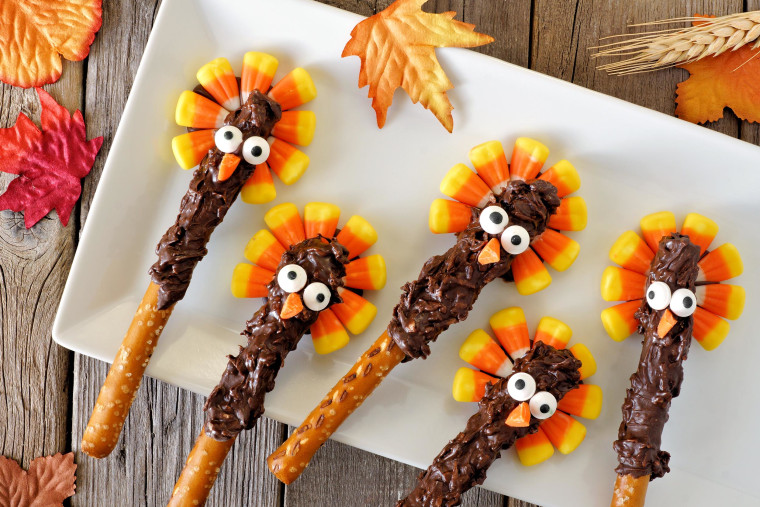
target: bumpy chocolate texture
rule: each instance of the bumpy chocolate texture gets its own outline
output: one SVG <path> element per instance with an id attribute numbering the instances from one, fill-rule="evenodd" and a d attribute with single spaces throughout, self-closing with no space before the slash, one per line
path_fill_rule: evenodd
<path id="1" fill-rule="evenodd" d="M 286 355 L 296 348 L 301 338 L 320 314 L 305 307 L 297 316 L 283 320 L 279 316 L 288 294 L 279 287 L 275 278 L 268 286 L 269 293 L 265 303 L 247 324 L 244 334 L 248 340 L 237 356 L 229 356 L 229 361 L 221 380 L 209 396 L 204 407 L 206 414 L 205 430 L 207 435 L 217 440 L 224 441 L 235 437 L 243 430 L 252 428 L 264 411 L 263 404 L 265 395 L 274 388 L 276 376 L 283 364 Z M 319 237 L 308 239 L 289 248 L 283 255 L 277 271 L 289 264 L 297 264 L 304 268 L 311 282 L 318 281 L 328 286 L 332 293 L 331 304 L 342 302 L 337 291 L 342 285 L 349 251 L 336 241 Z"/>
<path id="2" fill-rule="evenodd" d="M 230 207 L 238 196 L 243 186 L 254 170 L 254 166 L 241 159 L 237 168 L 229 178 L 223 181 L 217 179 L 220 162 L 224 154 L 214 147 L 205 157 L 194 174 L 187 192 L 181 202 L 180 210 L 174 225 L 168 229 L 156 247 L 158 259 L 149 272 L 153 282 L 159 285 L 158 308 L 164 310 L 184 297 L 196 265 L 207 253 L 206 245 L 216 226 L 221 223 Z M 243 137 L 258 136 L 266 139 L 274 126 L 281 118 L 281 109 L 279 103 L 255 90 L 240 109 L 229 114 L 225 120 L 225 125 L 237 126 L 243 133 Z"/>
<path id="3" fill-rule="evenodd" d="M 452 439 L 435 459 L 429 468 L 418 476 L 418 485 L 406 498 L 398 502 L 397 507 L 448 506 L 458 505 L 464 492 L 484 481 L 489 467 L 500 455 L 501 450 L 511 447 L 517 439 L 536 432 L 541 421 L 531 416 L 529 427 L 517 428 L 506 425 L 507 416 L 520 404 L 509 395 L 507 389 L 508 377 L 487 386 L 484 396 L 479 403 L 479 411 L 468 420 L 465 430 Z M 533 348 L 515 362 L 513 372 L 526 372 L 536 380 L 537 391 L 548 391 L 559 401 L 567 392 L 579 386 L 581 362 L 568 350 L 559 350 L 538 341 Z"/>
<path id="4" fill-rule="evenodd" d="M 473 210 L 473 217 L 468 227 L 458 235 L 456 244 L 444 254 L 432 257 L 425 263 L 417 280 L 404 285 L 400 302 L 394 309 L 393 317 L 388 328 L 389 334 L 409 358 L 427 357 L 430 352 L 429 343 L 433 341 L 452 324 L 466 319 L 483 287 L 497 278 L 507 275 L 510 269 L 513 256 L 504 252 L 498 262 L 482 266 L 477 259 L 480 252 L 489 240 L 499 236 L 486 233 L 479 224 L 478 216 Z M 531 240 L 543 233 L 551 216 L 560 205 L 556 188 L 544 180 L 535 180 L 529 184 L 523 181 L 510 181 L 501 195 L 493 198 L 486 206 L 499 205 L 507 211 L 511 225 L 519 225 L 525 228 Z"/>
<path id="5" fill-rule="evenodd" d="M 618 454 L 619 465 L 615 471 L 620 475 L 631 475 L 635 477 L 650 475 L 652 479 L 661 477 L 669 471 L 668 463 L 670 454 L 660 449 L 662 431 L 667 420 L 672 398 L 678 396 L 683 378 L 683 362 L 687 357 L 692 338 L 693 318 L 677 318 L 677 322 L 665 338 L 660 338 L 657 331 L 658 325 L 664 311 L 651 309 L 645 299 L 635 316 L 639 322 L 639 332 L 644 335 L 642 351 L 637 371 L 631 376 L 631 384 L 622 408 L 623 420 L 619 429 L 618 440 L 612 445 Z M 660 240 L 657 252 L 647 276 L 647 286 L 654 281 L 660 281 L 669 285 L 670 289 L 685 288 L 694 291 L 698 271 L 699 247 L 691 243 L 688 237 L 676 233 Z"/>

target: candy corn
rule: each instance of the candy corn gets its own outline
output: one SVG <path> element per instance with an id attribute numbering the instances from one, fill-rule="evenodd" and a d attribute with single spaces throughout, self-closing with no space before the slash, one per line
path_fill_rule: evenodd
<path id="1" fill-rule="evenodd" d="M 704 309 L 698 307 L 693 315 L 693 336 L 705 350 L 712 350 L 716 348 L 721 344 L 728 334 L 730 327 L 727 321 L 716 315 Z"/>
<path id="2" fill-rule="evenodd" d="M 225 153 L 219 166 L 217 177 L 219 181 L 224 181 L 228 179 L 234 172 L 239 164 L 241 158 L 231 153 Z"/>
<path id="3" fill-rule="evenodd" d="M 257 232 L 248 243 L 245 249 L 244 256 L 251 262 L 274 272 L 279 264 L 285 249 L 268 230 L 264 229 Z"/>
<path id="4" fill-rule="evenodd" d="M 460 358 L 479 369 L 500 377 L 505 377 L 512 371 L 512 363 L 503 350 L 486 332 L 481 329 L 476 329 L 467 338 L 460 348 L 459 354 Z"/>
<path id="5" fill-rule="evenodd" d="M 673 212 L 659 212 L 648 215 L 641 219 L 640 224 L 641 230 L 644 238 L 651 251 L 656 252 L 660 241 L 662 237 L 670 235 L 676 231 L 676 221 Z"/>
<path id="6" fill-rule="evenodd" d="M 302 68 L 295 68 L 274 86 L 269 92 L 269 96 L 279 103 L 283 111 L 297 107 L 312 100 L 316 97 L 317 92 L 313 82 L 310 76 L 306 70 Z"/>
<path id="7" fill-rule="evenodd" d="M 311 111 L 286 111 L 282 113 L 281 120 L 276 123 L 272 131 L 273 136 L 287 142 L 301 146 L 308 146 L 313 139 L 316 126 L 316 115 Z"/>
<path id="8" fill-rule="evenodd" d="M 642 298 L 645 289 L 646 279 L 644 275 L 625 269 L 614 266 L 608 266 L 603 272 L 601 284 L 601 290 L 602 298 L 606 301 L 628 301 Z"/>
<path id="9" fill-rule="evenodd" d="M 172 139 L 172 148 L 175 158 L 180 166 L 184 169 L 190 169 L 198 165 L 209 151 L 209 150 L 215 147 L 214 134 L 213 130 L 198 130 L 177 136 Z"/>
<path id="10" fill-rule="evenodd" d="M 483 247 L 478 256 L 478 262 L 483 265 L 490 264 L 500 261 L 501 244 L 498 238 L 493 238 L 488 241 L 485 247 Z"/>
<path id="11" fill-rule="evenodd" d="M 564 231 L 579 231 L 584 229 L 587 224 L 587 211 L 586 204 L 583 198 L 578 196 L 562 198 L 560 205 L 555 214 L 551 216 L 548 222 L 548 227 Z"/>
<path id="12" fill-rule="evenodd" d="M 257 204 L 270 202 L 276 198 L 276 191 L 268 165 L 264 163 L 256 166 L 253 173 L 246 182 L 241 190 L 241 197 L 244 202 L 251 204 Z"/>
<path id="13" fill-rule="evenodd" d="M 497 379 L 485 373 L 465 367 L 461 367 L 457 372 L 454 379 L 452 389 L 453 396 L 456 401 L 463 402 L 478 402 L 483 396 L 487 385 L 496 381 Z"/>
<path id="14" fill-rule="evenodd" d="M 200 129 L 209 129 L 220 128 L 223 124 L 229 112 L 216 103 L 198 94 L 191 91 L 183 91 L 180 96 L 177 105 L 175 115 L 175 120 L 178 125 L 188 127 Z"/>
<path id="15" fill-rule="evenodd" d="M 480 208 L 484 207 L 492 196 L 491 191 L 484 181 L 463 164 L 457 164 L 448 172 L 441 183 L 440 188 L 441 192 L 450 197 L 465 204 L 475 207 Z"/>
<path id="16" fill-rule="evenodd" d="M 740 275 L 743 271 L 743 264 L 739 252 L 733 244 L 725 244 L 710 252 L 698 262 L 699 270 L 697 281 L 720 282 L 733 278 Z"/>
<path id="17" fill-rule="evenodd" d="M 377 313 L 377 308 L 371 303 L 361 296 L 349 290 L 339 287 L 338 291 L 343 302 L 333 305 L 331 309 L 339 320 L 344 324 L 348 331 L 355 335 L 362 333 L 370 325 Z"/>
<path id="18" fill-rule="evenodd" d="M 468 226 L 472 217 L 472 208 L 465 204 L 459 202 L 446 199 L 435 199 L 431 205 L 429 216 L 429 228 L 434 234 L 453 233 L 460 232 Z"/>
<path id="19" fill-rule="evenodd" d="M 533 179 L 537 176 L 548 156 L 549 152 L 548 148 L 544 145 L 537 141 L 526 137 L 522 137 L 517 139 L 514 147 L 510 164 L 510 173 L 513 180 L 519 179 L 528 181 Z"/>
<path id="20" fill-rule="evenodd" d="M 514 445 L 521 463 L 525 466 L 531 466 L 536 465 L 550 458 L 554 453 L 554 448 L 543 430 L 539 426 L 538 431 L 533 434 L 529 434 L 517 440 Z"/>
<path id="21" fill-rule="evenodd" d="M 551 282 L 551 276 L 537 255 L 530 248 L 514 258 L 511 266 L 517 290 L 522 295 L 529 295 L 539 291 L 549 286 Z"/>
<path id="22" fill-rule="evenodd" d="M 530 338 L 525 316 L 523 310 L 517 307 L 513 307 L 499 311 L 490 318 L 490 325 L 499 342 L 513 360 L 522 357 L 530 348 Z"/>
<path id="23" fill-rule="evenodd" d="M 345 329 L 334 313 L 328 308 L 320 311 L 319 317 L 310 329 L 315 349 L 318 354 L 326 354 L 339 349 L 347 345 L 349 341 L 349 337 Z"/>
<path id="24" fill-rule="evenodd" d="M 265 215 L 264 219 L 267 225 L 277 239 L 282 245 L 289 246 L 297 244 L 306 239 L 303 223 L 299 214 L 298 209 L 293 203 L 284 203 L 271 208 Z"/>
<path id="25" fill-rule="evenodd" d="M 596 419 L 600 414 L 602 406 L 602 390 L 598 385 L 582 384 L 577 387 L 579 388 L 569 391 L 558 403 L 558 407 L 561 411 L 587 419 Z"/>
<path id="26" fill-rule="evenodd" d="M 316 237 L 320 234 L 326 238 L 332 238 L 337 228 L 338 221 L 340 216 L 340 208 L 333 204 L 317 202 L 307 203 L 304 209 L 304 226 L 306 237 L 311 238 Z"/>
<path id="27" fill-rule="evenodd" d="M 478 175 L 490 188 L 495 193 L 500 193 L 506 185 L 510 178 L 508 165 L 501 142 L 495 141 L 489 141 L 471 149 L 469 153 L 469 157 Z"/>
<path id="28" fill-rule="evenodd" d="M 615 263 L 627 269 L 643 275 L 647 273 L 654 255 L 646 243 L 639 235 L 632 231 L 626 231 L 615 242 L 609 252 L 609 258 Z"/>
<path id="29" fill-rule="evenodd" d="M 704 309 L 722 317 L 732 320 L 738 319 L 743 311 L 746 295 L 745 291 L 743 287 L 726 284 L 710 284 L 697 286 L 695 290 L 695 294 L 697 298 L 697 304 Z"/>
<path id="30" fill-rule="evenodd" d="M 569 326 L 555 318 L 549 317 L 543 317 L 540 321 L 536 329 L 534 340 L 534 344 L 540 341 L 552 346 L 557 349 L 564 349 L 572 336 L 572 331 Z"/>
<path id="31" fill-rule="evenodd" d="M 278 65 L 278 60 L 271 55 L 259 52 L 251 51 L 244 55 L 242 75 L 241 76 L 241 93 L 242 101 L 245 102 L 252 91 L 257 90 L 265 94 L 268 92 Z"/>
<path id="32" fill-rule="evenodd" d="M 581 360 L 582 365 L 579 371 L 581 376 L 581 381 L 591 376 L 596 372 L 597 366 L 594 358 L 590 351 L 585 345 L 579 343 L 574 345 L 569 349 L 576 359 Z"/>
<path id="33" fill-rule="evenodd" d="M 201 67 L 198 71 L 197 76 L 198 80 L 205 90 L 223 107 L 229 111 L 233 111 L 240 108 L 240 97 L 237 79 L 227 58 L 218 58 Z"/>
<path id="34" fill-rule="evenodd" d="M 626 302 L 607 308 L 602 311 L 601 317 L 603 325 L 609 336 L 616 341 L 623 341 L 637 330 L 638 326 L 638 322 L 634 315 L 641 305 L 642 300 L 635 300 Z"/>
<path id="35" fill-rule="evenodd" d="M 270 167 L 286 185 L 290 185 L 296 182 L 305 172 L 309 165 L 309 158 L 306 154 L 284 141 L 276 138 L 269 138 L 270 154 L 267 160 Z"/>
<path id="36" fill-rule="evenodd" d="M 350 259 L 359 256 L 377 241 L 377 233 L 370 223 L 365 219 L 358 215 L 353 215 L 346 223 L 339 233 L 336 240 L 348 249 Z"/>
<path id="37" fill-rule="evenodd" d="M 535 251 L 545 262 L 558 271 L 563 271 L 569 268 L 577 258 L 580 250 L 580 245 L 576 242 L 563 234 L 548 228 L 537 238 L 534 241 L 531 245 Z"/>
<path id="38" fill-rule="evenodd" d="M 681 234 L 689 236 L 691 242 L 700 246 L 700 254 L 704 254 L 709 247 L 718 232 L 718 225 L 713 220 L 696 213 L 691 213 L 686 216 L 681 232 Z"/>
<path id="39" fill-rule="evenodd" d="M 566 160 L 562 160 L 556 164 L 542 174 L 538 179 L 548 181 L 554 185 L 557 189 L 557 195 L 561 198 L 578 190 L 581 183 L 579 174 L 571 163 Z"/>
<path id="40" fill-rule="evenodd" d="M 234 268 L 232 280 L 231 290 L 234 297 L 241 298 L 266 297 L 268 294 L 267 284 L 274 278 L 274 272 L 261 267 L 244 263 L 240 263 Z"/>
<path id="41" fill-rule="evenodd" d="M 346 265 L 346 270 L 345 285 L 352 288 L 368 290 L 378 290 L 383 288 L 386 282 L 386 268 L 384 259 L 381 255 L 376 254 L 366 257 L 357 259 Z"/>
<path id="42" fill-rule="evenodd" d="M 585 438 L 586 432 L 585 426 L 573 418 L 558 410 L 554 415 L 542 422 L 541 428 L 554 446 L 563 454 L 568 454 L 575 450 Z"/>

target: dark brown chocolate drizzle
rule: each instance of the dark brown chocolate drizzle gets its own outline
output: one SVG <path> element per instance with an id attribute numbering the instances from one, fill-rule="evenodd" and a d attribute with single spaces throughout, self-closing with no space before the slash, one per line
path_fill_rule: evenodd
<path id="1" fill-rule="evenodd" d="M 498 262 L 485 265 L 478 263 L 478 255 L 488 241 L 497 236 L 486 233 L 479 224 L 479 210 L 474 210 L 470 225 L 458 235 L 456 244 L 444 254 L 432 257 L 425 263 L 417 280 L 404 285 L 400 301 L 396 307 L 388 329 L 389 335 L 409 358 L 426 358 L 430 352 L 429 344 L 451 325 L 465 319 L 485 285 L 509 272 L 513 256 L 504 252 Z M 511 225 L 520 225 L 528 231 L 531 240 L 543 233 L 551 216 L 560 204 L 556 188 L 547 181 L 535 180 L 529 184 L 522 181 L 510 181 L 501 195 L 495 197 L 486 206 L 497 204 L 507 211 Z"/>
<path id="2" fill-rule="evenodd" d="M 668 472 L 669 453 L 660 449 L 662 431 L 668 419 L 668 412 L 673 398 L 679 395 L 683 376 L 683 362 L 687 357 L 692 337 L 693 317 L 681 318 L 676 316 L 677 322 L 665 338 L 660 338 L 656 329 L 665 310 L 652 310 L 645 299 L 635 316 L 639 322 L 639 333 L 644 335 L 642 351 L 637 371 L 631 376 L 631 384 L 622 408 L 623 419 L 619 429 L 618 439 L 613 446 L 618 455 L 619 466 L 615 469 L 618 474 L 639 477 L 650 475 L 650 480 L 661 477 Z M 698 272 L 699 247 L 690 242 L 689 237 L 675 233 L 661 240 L 647 276 L 647 288 L 652 281 L 665 282 L 673 292 L 678 288 L 687 288 L 693 292 Z"/>
<path id="3" fill-rule="evenodd" d="M 229 361 L 220 381 L 209 396 L 204 407 L 206 413 L 205 432 L 209 436 L 222 442 L 235 437 L 243 430 L 252 428 L 264 411 L 264 396 L 274 388 L 275 379 L 288 353 L 296 348 L 300 339 L 317 319 L 319 313 L 304 307 L 303 311 L 294 317 L 283 320 L 279 316 L 288 294 L 279 287 L 275 278 L 268 286 L 269 294 L 264 304 L 247 324 L 243 335 L 247 337 L 247 345 L 240 348 L 238 356 L 229 356 Z M 307 284 L 318 281 L 328 286 L 332 293 L 330 305 L 342 302 L 337 291 L 342 285 L 349 251 L 334 239 L 328 241 L 321 237 L 309 239 L 289 248 L 283 256 L 276 272 L 287 264 L 297 264 L 304 268 L 308 276 Z"/>
<path id="4" fill-rule="evenodd" d="M 158 309 L 166 309 L 184 297 L 196 265 L 207 253 L 206 245 L 216 226 L 222 222 L 229 208 L 237 198 L 243 186 L 254 170 L 254 166 L 242 160 L 232 175 L 225 181 L 217 181 L 219 165 L 224 154 L 216 148 L 212 148 L 195 171 L 187 192 L 181 201 L 180 210 L 174 225 L 168 229 L 156 247 L 158 259 L 149 271 L 152 281 L 159 286 Z M 255 90 L 239 110 L 228 114 L 224 124 L 238 127 L 243 133 L 244 140 L 252 136 L 268 138 L 274 125 L 281 119 L 281 109 L 279 103 Z"/>
<path id="5" fill-rule="evenodd" d="M 465 429 L 446 445 L 427 470 L 419 474 L 416 488 L 405 498 L 397 503 L 397 507 L 449 506 L 460 505 L 461 495 L 474 486 L 482 483 L 491 464 L 500 457 L 500 450 L 510 448 L 517 439 L 536 432 L 541 421 L 531 416 L 529 427 L 517 428 L 506 425 L 508 415 L 520 404 L 509 395 L 507 389 L 508 377 L 488 386 L 479 404 L 478 412 L 469 419 Z M 539 341 L 533 348 L 515 362 L 513 373 L 520 372 L 528 373 L 536 380 L 537 391 L 548 391 L 559 401 L 565 394 L 579 385 L 581 362 L 568 350 L 558 350 Z"/>

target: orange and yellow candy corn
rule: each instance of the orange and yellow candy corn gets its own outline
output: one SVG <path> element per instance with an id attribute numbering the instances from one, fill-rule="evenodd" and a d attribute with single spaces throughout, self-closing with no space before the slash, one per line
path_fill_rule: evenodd
<path id="1" fill-rule="evenodd" d="M 709 351 L 715 349 L 725 340 L 730 330 L 730 326 L 728 322 L 720 317 L 704 309 L 698 307 L 693 315 L 694 322 L 693 327 L 693 336 L 704 349 Z"/>
<path id="2" fill-rule="evenodd" d="M 719 228 L 716 222 L 706 217 L 696 213 L 691 213 L 686 216 L 681 232 L 681 234 L 689 236 L 690 241 L 700 247 L 700 254 L 704 254 L 718 233 Z"/>
<path id="3" fill-rule="evenodd" d="M 274 278 L 274 272 L 258 266 L 243 263 L 239 263 L 234 270 L 232 280 L 231 290 L 234 297 L 241 298 L 266 297 L 268 294 L 267 284 Z"/>
<path id="4" fill-rule="evenodd" d="M 549 152 L 548 147 L 537 141 L 526 137 L 522 137 L 517 139 L 514 147 L 510 164 L 510 171 L 511 179 L 521 179 L 527 181 L 533 180 L 540 171 L 548 156 Z"/>
<path id="5" fill-rule="evenodd" d="M 273 137 L 269 139 L 270 147 L 270 154 L 267 162 L 274 173 L 279 177 L 281 181 L 287 185 L 291 185 L 300 179 L 307 169 L 309 165 L 309 157 L 304 153 L 285 141 Z"/>
<path id="6" fill-rule="evenodd" d="M 582 365 L 579 371 L 581 380 L 583 380 L 593 375 L 597 369 L 597 365 L 595 360 L 589 349 L 583 343 L 577 343 L 569 349 L 576 359 L 581 360 Z"/>
<path id="7" fill-rule="evenodd" d="M 276 191 L 269 167 L 265 162 L 256 166 L 253 173 L 246 182 L 241 190 L 241 197 L 244 202 L 251 204 L 257 204 L 270 202 L 276 198 Z"/>
<path id="8" fill-rule="evenodd" d="M 554 455 L 554 447 L 539 425 L 537 433 L 529 434 L 519 439 L 515 443 L 515 448 L 521 463 L 525 466 L 533 466 L 542 463 Z"/>
<path id="9" fill-rule="evenodd" d="M 648 272 L 654 254 L 647 244 L 639 235 L 632 231 L 626 231 L 618 238 L 611 248 L 609 254 L 610 260 L 626 269 L 630 270 L 643 275 Z"/>
<path id="10" fill-rule="evenodd" d="M 623 341 L 637 330 L 638 324 L 635 314 L 641 306 L 642 299 L 622 303 L 608 308 L 602 311 L 601 317 L 603 325 L 609 336 L 616 341 Z"/>
<path id="11" fill-rule="evenodd" d="M 440 198 L 434 200 L 431 206 L 429 216 L 429 228 L 434 234 L 454 233 L 463 231 L 469 224 L 472 217 L 472 208 L 465 204 L 455 201 Z"/>
<path id="12" fill-rule="evenodd" d="M 509 170 L 505 154 L 501 143 L 497 141 L 489 141 L 471 149 L 469 153 L 469 157 L 478 175 L 490 188 L 495 193 L 500 193 L 509 181 L 510 177 Z"/>
<path id="13" fill-rule="evenodd" d="M 304 226 L 306 237 L 311 238 L 321 235 L 327 238 L 332 238 L 337 228 L 338 222 L 340 215 L 340 208 L 334 204 L 318 202 L 311 202 L 306 205 L 304 209 Z"/>
<path id="14" fill-rule="evenodd" d="M 573 418 L 558 410 L 549 418 L 542 422 L 541 427 L 552 444 L 563 454 L 568 454 L 575 450 L 585 438 L 586 432 L 585 426 Z"/>
<path id="15" fill-rule="evenodd" d="M 326 354 L 339 349 L 347 345 L 349 341 L 349 337 L 344 327 L 334 313 L 328 308 L 320 311 L 319 316 L 314 324 L 310 328 L 315 349 L 318 354 Z"/>
<path id="16" fill-rule="evenodd" d="M 480 329 L 476 329 L 467 338 L 460 348 L 459 353 L 460 358 L 479 369 L 500 377 L 505 377 L 512 371 L 512 363 L 503 350 L 486 332 Z"/>
<path id="17" fill-rule="evenodd" d="M 265 214 L 264 219 L 272 233 L 282 245 L 289 246 L 302 242 L 306 239 L 303 223 L 297 208 L 293 203 L 283 203 L 272 208 Z"/>
<path id="18" fill-rule="evenodd" d="M 584 229 L 587 224 L 587 210 L 585 201 L 582 197 L 576 196 L 568 197 L 561 200 L 560 205 L 556 212 L 550 218 L 548 222 L 548 227 L 562 231 L 579 231 Z"/>
<path id="19" fill-rule="evenodd" d="M 698 306 L 719 316 L 732 320 L 738 319 L 742 315 L 746 297 L 746 293 L 743 287 L 727 284 L 717 284 L 700 285 L 696 287 L 695 292 Z"/>
<path id="20" fill-rule="evenodd" d="M 478 402 L 483 397 L 487 385 L 496 381 L 497 379 L 485 373 L 465 367 L 461 367 L 455 375 L 452 388 L 452 393 L 455 400 L 461 402 Z"/>
<path id="21" fill-rule="evenodd" d="M 572 336 L 572 331 L 568 325 L 554 318 L 550 317 L 543 317 L 537 326 L 534 338 L 534 344 L 539 341 L 552 346 L 556 349 L 564 349 Z"/>
<path id="22" fill-rule="evenodd" d="M 575 241 L 561 233 L 547 228 L 539 237 L 535 239 L 531 245 L 537 254 L 553 268 L 558 271 L 564 271 L 570 267 L 576 259 L 580 251 L 580 245 Z"/>
<path id="23" fill-rule="evenodd" d="M 249 94 L 255 90 L 265 94 L 269 91 L 274 75 L 278 67 L 278 60 L 269 54 L 252 51 L 244 54 L 243 67 L 241 78 L 241 96 L 244 103 L 247 99 Z"/>
<path id="24" fill-rule="evenodd" d="M 522 309 L 518 307 L 513 307 L 499 311 L 491 317 L 489 322 L 491 327 L 500 343 L 511 357 L 515 359 L 523 356 L 530 348 L 530 337 L 526 321 L 525 315 Z"/>
<path id="25" fill-rule="evenodd" d="M 199 69 L 197 73 L 197 77 L 199 82 L 208 93 L 223 107 L 229 111 L 237 110 L 240 106 L 240 97 L 237 79 L 228 60 L 220 57 L 208 63 Z"/>
<path id="26" fill-rule="evenodd" d="M 284 111 L 280 120 L 275 125 L 272 131 L 273 136 L 287 142 L 301 146 L 307 146 L 312 142 L 316 126 L 316 115 L 311 111 Z"/>
<path id="27" fill-rule="evenodd" d="M 581 182 L 579 174 L 572 164 L 566 160 L 562 160 L 556 164 L 542 174 L 539 179 L 547 181 L 553 184 L 557 189 L 557 193 L 558 197 L 562 198 L 576 191 L 580 188 Z"/>
<path id="28" fill-rule="evenodd" d="M 245 258 L 251 262 L 274 272 L 279 264 L 285 249 L 272 234 L 267 229 L 262 229 L 255 234 L 248 243 L 245 249 L 244 254 Z"/>
<path id="29" fill-rule="evenodd" d="M 219 105 L 205 97 L 191 91 L 183 91 L 180 96 L 177 105 L 175 113 L 175 120 L 178 125 L 188 127 L 200 129 L 211 129 L 220 128 L 223 124 L 229 112 Z"/>
<path id="30" fill-rule="evenodd" d="M 570 391 L 558 402 L 558 407 L 561 411 L 587 419 L 596 419 L 600 415 L 602 406 L 602 390 L 598 385 L 582 384 L 577 388 Z"/>
<path id="31" fill-rule="evenodd" d="M 604 271 L 602 276 L 601 289 L 602 296 L 605 301 L 630 301 L 642 297 L 645 288 L 646 280 L 644 275 L 625 269 L 614 266 L 608 266 Z"/>
<path id="32" fill-rule="evenodd" d="M 269 92 L 269 96 L 280 104 L 283 112 L 299 106 L 314 99 L 317 94 L 316 88 L 308 72 L 302 68 L 294 69 L 275 85 Z"/>
<path id="33" fill-rule="evenodd" d="M 381 255 L 376 254 L 366 257 L 357 259 L 346 265 L 346 270 L 345 285 L 352 288 L 368 290 L 378 290 L 383 288 L 386 282 L 386 267 L 384 259 Z"/>
<path id="34" fill-rule="evenodd" d="M 209 151 L 215 147 L 214 135 L 214 131 L 210 130 L 198 130 L 177 136 L 172 139 L 172 149 L 175 157 L 180 166 L 184 169 L 190 169 L 198 165 Z"/>
<path id="35" fill-rule="evenodd" d="M 341 288 L 337 291 L 344 302 L 336 304 L 330 307 L 340 321 L 344 324 L 348 331 L 355 335 L 362 333 L 370 325 L 377 313 L 377 307 L 361 296 L 347 289 Z"/>
<path id="36" fill-rule="evenodd" d="M 733 244 L 727 243 L 710 252 L 698 262 L 699 270 L 697 281 L 718 282 L 724 281 L 739 276 L 743 271 L 743 265 L 740 254 Z"/>
<path id="37" fill-rule="evenodd" d="M 529 249 L 518 255 L 513 259 L 511 267 L 516 287 L 518 291 L 521 295 L 529 295 L 537 292 L 547 287 L 551 282 L 551 276 L 540 259 L 533 250 Z"/>
<path id="38" fill-rule="evenodd" d="M 464 164 L 457 164 L 449 170 L 442 181 L 440 187 L 442 193 L 458 201 L 471 206 L 480 208 L 484 207 L 492 196 L 491 191 L 484 181 L 474 173 Z"/>
<path id="39" fill-rule="evenodd" d="M 359 215 L 353 215 L 346 223 L 337 236 L 337 241 L 347 248 L 349 252 L 349 259 L 352 259 L 360 255 L 376 242 L 378 236 L 376 231 L 368 221 Z"/>
<path id="40" fill-rule="evenodd" d="M 662 237 L 670 235 L 676 231 L 676 221 L 673 213 L 664 211 L 652 214 L 646 216 L 641 219 L 640 224 L 641 229 L 644 239 L 652 252 L 656 252 L 660 241 Z"/>

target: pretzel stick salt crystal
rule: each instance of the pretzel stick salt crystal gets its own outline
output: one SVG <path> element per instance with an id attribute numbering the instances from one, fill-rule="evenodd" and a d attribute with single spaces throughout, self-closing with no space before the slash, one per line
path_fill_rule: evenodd
<path id="1" fill-rule="evenodd" d="M 97 400 L 89 422 L 83 436 L 82 450 L 92 457 L 101 458 L 107 456 L 115 446 L 132 402 L 140 385 L 142 377 L 166 323 L 173 309 L 173 305 L 164 311 L 157 308 L 159 286 L 154 283 L 150 283 L 114 360 Z"/>
<path id="2" fill-rule="evenodd" d="M 309 461 L 296 461 L 300 455 L 312 457 L 332 432 L 331 428 L 337 428 L 345 420 L 382 381 L 389 372 L 404 359 L 405 355 L 385 331 L 360 358 L 353 367 L 332 389 L 319 405 L 307 417 L 304 422 L 277 451 L 268 457 L 267 462 L 271 470 L 279 480 L 286 484 L 291 484 L 302 472 Z"/>
<path id="3" fill-rule="evenodd" d="M 235 442 L 235 437 L 225 441 L 218 441 L 208 436 L 202 430 L 193 448 L 188 457 L 180 478 L 176 484 L 171 498 L 168 504 L 169 507 L 180 507 L 201 505 L 197 498 L 206 498 L 214 484 L 224 460 Z"/>
<path id="4" fill-rule="evenodd" d="M 638 477 L 634 477 L 630 475 L 618 475 L 616 478 L 611 507 L 644 507 L 646 494 L 650 480 L 650 475 Z"/>

